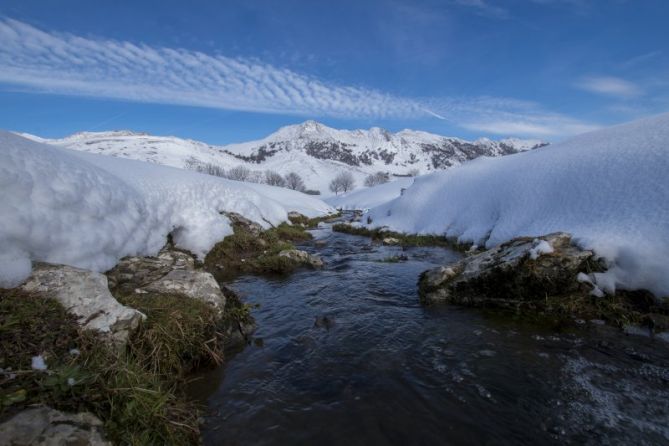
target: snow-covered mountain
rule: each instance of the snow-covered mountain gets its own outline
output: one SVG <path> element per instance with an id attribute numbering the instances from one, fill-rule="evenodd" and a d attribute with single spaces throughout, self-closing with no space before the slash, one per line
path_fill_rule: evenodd
<path id="1" fill-rule="evenodd" d="M 361 186 L 367 174 L 379 171 L 397 175 L 406 175 L 414 169 L 422 173 L 448 168 L 482 156 L 494 157 L 530 150 L 547 144 L 541 141 L 510 139 L 495 141 L 484 138 L 474 141 L 441 136 L 421 131 L 405 130 L 395 133 L 376 127 L 366 130 L 337 130 L 313 121 L 307 121 L 301 124 L 283 127 L 262 140 L 222 146 L 215 146 L 196 141 L 170 137 L 163 137 L 126 131 L 98 132 L 80 132 L 62 139 L 45 139 L 29 135 L 22 135 L 36 140 L 76 150 L 146 161 L 185 169 L 192 161 L 214 164 L 226 169 L 242 165 L 254 170 L 273 170 L 284 175 L 293 171 L 301 175 L 307 187 L 328 194 L 328 184 L 340 171 L 350 171 Z"/>

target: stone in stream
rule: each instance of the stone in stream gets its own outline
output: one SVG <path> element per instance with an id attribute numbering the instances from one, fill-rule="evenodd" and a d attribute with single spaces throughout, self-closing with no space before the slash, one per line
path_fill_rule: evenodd
<path id="1" fill-rule="evenodd" d="M 125 344 L 129 335 L 145 317 L 141 312 L 123 305 L 116 300 L 109 291 L 107 278 L 102 274 L 68 266 L 43 263 L 36 263 L 31 275 L 21 287 L 24 291 L 40 293 L 45 296 L 54 298 L 64 306 L 67 311 L 77 316 L 79 321 L 83 328 L 99 332 L 114 343 Z"/>
<path id="2" fill-rule="evenodd" d="M 296 263 L 301 264 L 309 265 L 315 268 L 323 267 L 324 263 L 319 257 L 309 254 L 308 252 L 296 249 L 288 249 L 280 252 L 278 257 L 284 257 Z"/>
<path id="3" fill-rule="evenodd" d="M 387 237 L 382 239 L 382 244 L 384 245 L 391 246 L 398 245 L 400 242 L 400 240 L 396 238 L 392 237 Z"/>
<path id="4" fill-rule="evenodd" d="M 544 301 L 547 296 L 556 296 L 578 291 L 583 285 L 576 280 L 579 272 L 588 270 L 593 255 L 592 251 L 582 250 L 571 243 L 571 235 L 564 233 L 553 233 L 536 239 L 525 237 L 517 238 L 481 253 L 469 256 L 450 266 L 442 266 L 427 271 L 422 274 L 419 281 L 419 292 L 422 303 L 430 304 L 446 302 L 474 306 L 486 306 L 516 308 L 520 304 L 530 305 Z"/>
<path id="5" fill-rule="evenodd" d="M 0 425 L 0 446 L 63 446 L 67 445 L 88 446 L 111 446 L 111 442 L 106 441 L 103 436 L 102 429 L 103 423 L 96 417 L 89 413 L 69 414 L 43 406 L 25 409 Z"/>

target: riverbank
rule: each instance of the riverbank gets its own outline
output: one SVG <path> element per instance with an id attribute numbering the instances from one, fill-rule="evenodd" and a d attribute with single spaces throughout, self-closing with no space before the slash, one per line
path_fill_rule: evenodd
<path id="1" fill-rule="evenodd" d="M 57 265 L 38 265 L 28 282 L 18 289 L 0 289 L 0 401 L 3 436 L 20 435 L 20 431 L 33 432 L 36 437 L 25 441 L 31 445 L 39 435 L 49 437 L 58 428 L 62 413 L 85 413 L 80 429 L 67 433 L 69 441 L 88 439 L 91 432 L 116 444 L 199 444 L 198 407 L 182 391 L 192 371 L 204 367 L 219 366 L 235 351 L 245 344 L 254 327 L 249 305 L 244 304 L 234 292 L 214 280 L 206 270 L 212 266 L 211 258 L 199 263 L 189 252 L 176 249 L 170 242 L 156 257 L 127 257 L 105 275 Z M 328 217 L 312 219 L 293 213 L 290 218 L 300 221 L 291 226 L 284 224 L 267 230 L 237 214 L 228 215 L 234 226 L 234 234 L 221 241 L 211 252 L 227 254 L 216 260 L 216 270 L 224 270 L 226 280 L 241 274 L 285 274 L 305 265 L 313 265 L 318 259 L 294 248 L 293 242 L 311 238 L 305 227 L 313 227 Z M 40 411 L 25 411 L 36 405 L 47 408 Z"/>

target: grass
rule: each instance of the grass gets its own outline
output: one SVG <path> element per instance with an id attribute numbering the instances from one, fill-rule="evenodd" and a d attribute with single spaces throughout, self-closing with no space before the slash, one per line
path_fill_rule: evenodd
<path id="1" fill-rule="evenodd" d="M 301 225 L 309 229 L 313 229 L 317 227 L 320 222 L 325 222 L 334 220 L 340 217 L 343 213 L 339 212 L 337 213 L 328 215 L 320 217 L 310 218 L 305 216 L 301 214 L 292 214 L 288 217 L 290 222 L 295 225 Z"/>
<path id="2" fill-rule="evenodd" d="M 372 240 L 380 242 L 385 238 L 395 238 L 399 240 L 399 245 L 405 247 L 418 247 L 422 246 L 439 247 L 444 247 L 452 249 L 463 250 L 468 248 L 457 244 L 443 236 L 429 235 L 407 234 L 376 228 L 374 229 L 342 223 L 334 224 L 331 230 L 338 232 L 361 236 L 370 237 Z"/>
<path id="3" fill-rule="evenodd" d="M 296 225 L 292 226 L 284 223 L 276 227 L 265 231 L 258 235 L 254 235 L 240 225 L 233 226 L 234 233 L 217 244 L 206 256 L 204 262 L 205 268 L 212 273 L 220 280 L 229 280 L 241 274 L 288 274 L 300 266 L 295 261 L 278 255 L 283 250 L 296 249 L 293 243 L 309 240 L 313 237 L 304 227 Z"/>
<path id="4" fill-rule="evenodd" d="M 0 416 L 10 415 L 29 405 L 44 404 L 65 411 L 89 411 L 104 421 L 106 435 L 116 444 L 143 445 L 165 444 L 184 445 L 199 443 L 198 410 L 178 389 L 183 375 L 199 363 L 222 360 L 216 329 L 218 321 L 210 307 L 196 300 L 179 296 L 125 297 L 123 301 L 142 310 L 149 317 L 130 338 L 127 349 L 114 348 L 102 342 L 95 334 L 81 330 L 74 318 L 55 300 L 15 290 L 0 290 L 0 404 Z M 47 372 L 31 370 L 31 357 L 42 354 L 48 366 Z"/>

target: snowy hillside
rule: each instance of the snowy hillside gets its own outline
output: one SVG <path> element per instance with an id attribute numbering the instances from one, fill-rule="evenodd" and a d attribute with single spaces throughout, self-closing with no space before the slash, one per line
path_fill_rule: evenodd
<path id="1" fill-rule="evenodd" d="M 228 219 L 219 212 L 234 211 L 266 227 L 287 220 L 287 212 L 295 210 L 312 217 L 332 211 L 330 207 L 318 199 L 287 189 L 244 183 L 148 163 L 73 151 L 31 141 L 11 133 L 0 131 L 0 283 L 0 287 L 15 286 L 31 272 L 31 260 L 61 263 L 102 272 L 114 266 L 119 258 L 128 255 L 155 255 L 165 242 L 170 232 L 178 245 L 202 256 L 218 241 L 232 232 Z"/>
<path id="2" fill-rule="evenodd" d="M 401 190 L 409 187 L 414 183 L 414 178 L 402 178 L 394 181 L 372 187 L 357 189 L 347 194 L 331 196 L 324 200 L 336 209 L 349 210 L 367 210 L 388 202 L 400 196 Z"/>
<path id="3" fill-rule="evenodd" d="M 307 188 L 319 190 L 325 195 L 329 194 L 328 184 L 341 171 L 351 171 L 360 187 L 368 174 L 380 171 L 404 175 L 415 169 L 422 173 L 448 168 L 481 156 L 501 156 L 529 150 L 545 144 L 540 141 L 511 139 L 499 141 L 483 139 L 472 142 L 411 130 L 394 133 L 378 128 L 366 130 L 336 130 L 313 121 L 308 121 L 301 124 L 284 127 L 262 140 L 224 146 L 214 146 L 199 142 L 171 137 L 160 137 L 126 131 L 104 132 L 81 132 L 62 139 L 46 140 L 30 135 L 26 137 L 75 150 L 146 161 L 181 168 L 185 168 L 189 160 L 215 164 L 226 169 L 242 165 L 254 170 L 273 170 L 285 175 L 290 172 L 296 172 L 302 176 Z"/>
<path id="4" fill-rule="evenodd" d="M 374 226 L 386 226 L 399 231 L 442 234 L 481 245 L 492 246 L 518 236 L 537 236 L 559 231 L 571 232 L 581 246 L 593 249 L 612 263 L 610 271 L 598 277 L 598 282 L 604 289 L 613 290 L 615 286 L 632 289 L 645 288 L 660 296 L 669 296 L 669 113 L 659 116 L 582 135 L 553 146 L 502 158 L 476 160 L 455 169 L 418 178 L 403 196 L 370 211 Z"/>

